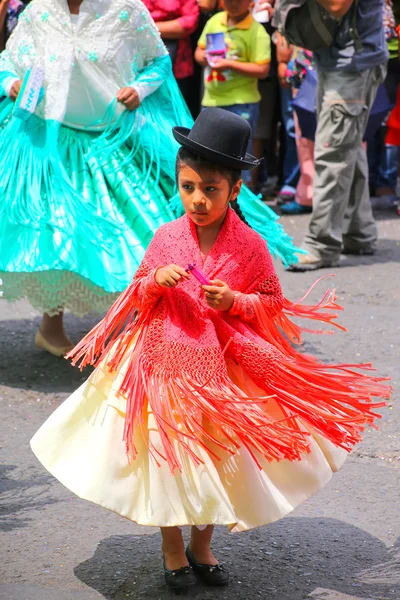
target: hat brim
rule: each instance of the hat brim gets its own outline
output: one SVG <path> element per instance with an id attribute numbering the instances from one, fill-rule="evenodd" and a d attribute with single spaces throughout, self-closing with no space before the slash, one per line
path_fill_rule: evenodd
<path id="1" fill-rule="evenodd" d="M 191 140 L 188 136 L 191 130 L 189 128 L 181 127 L 173 127 L 173 133 L 174 137 L 177 142 L 184 147 L 203 157 L 222 165 L 233 169 L 244 170 L 250 170 L 260 165 L 260 161 L 249 153 L 247 153 L 243 159 L 230 156 L 207 147 L 195 141 Z"/>

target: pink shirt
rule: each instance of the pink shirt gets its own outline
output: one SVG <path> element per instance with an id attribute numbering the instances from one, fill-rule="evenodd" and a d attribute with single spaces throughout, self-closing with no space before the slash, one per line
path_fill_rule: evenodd
<path id="1" fill-rule="evenodd" d="M 178 20 L 183 29 L 187 32 L 187 37 L 179 40 L 177 54 L 174 66 L 174 72 L 177 80 L 192 75 L 194 66 L 192 49 L 190 43 L 189 36 L 196 30 L 200 14 L 200 10 L 196 0 L 143 0 L 151 15 L 155 22 L 162 22 L 174 20 Z"/>

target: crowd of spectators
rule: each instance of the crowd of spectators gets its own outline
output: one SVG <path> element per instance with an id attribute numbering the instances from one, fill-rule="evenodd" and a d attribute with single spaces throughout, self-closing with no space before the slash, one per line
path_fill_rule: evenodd
<path id="1" fill-rule="evenodd" d="M 265 158 L 263 165 L 246 180 L 255 192 L 261 192 L 266 199 L 275 199 L 283 214 L 295 215 L 311 212 L 313 203 L 314 157 L 314 136 L 304 135 L 292 103 L 310 70 L 316 78 L 316 71 L 312 53 L 288 44 L 271 23 L 274 2 L 243 0 L 144 0 L 159 28 L 163 39 L 171 55 L 177 80 L 194 118 L 204 106 L 221 106 L 236 113 L 249 120 L 253 130 L 252 151 L 255 156 Z M 396 190 L 398 166 L 397 146 L 385 143 L 387 128 L 385 122 L 372 139 L 368 140 L 369 178 L 371 195 L 397 206 Z M 391 0 L 385 0 L 382 24 L 390 55 L 385 85 L 390 100 L 395 106 L 397 85 L 400 70 L 398 32 L 399 10 Z M 219 42 L 222 33 L 224 41 L 223 46 Z"/>
<path id="2" fill-rule="evenodd" d="M 253 132 L 251 150 L 255 156 L 266 158 L 260 168 L 247 177 L 246 183 L 257 193 L 262 193 L 266 200 L 275 199 L 283 214 L 295 215 L 311 212 L 313 204 L 314 158 L 314 141 L 311 136 L 304 135 L 292 103 L 310 71 L 316 73 L 312 54 L 306 50 L 292 46 L 272 26 L 273 3 L 262 0 L 143 0 L 159 29 L 162 38 L 170 54 L 176 79 L 193 117 L 197 116 L 203 107 L 220 106 L 242 116 L 250 122 Z M 397 206 L 398 145 L 387 143 L 387 128 L 385 123 L 368 143 L 369 179 L 371 194 Z M 390 53 L 390 57 L 385 85 L 392 104 L 396 105 L 398 81 L 400 72 L 398 30 L 400 8 L 390 0 L 386 0 L 382 24 Z M 28 0 L 0 0 L 0 50 L 4 46 Z"/>

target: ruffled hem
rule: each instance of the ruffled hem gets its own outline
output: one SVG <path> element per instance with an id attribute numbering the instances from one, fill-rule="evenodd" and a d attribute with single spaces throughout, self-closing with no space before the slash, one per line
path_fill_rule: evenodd
<path id="1" fill-rule="evenodd" d="M 157 450 L 162 451 L 161 433 L 157 427 L 152 412 L 147 412 L 146 433 L 138 426 L 135 431 L 135 441 L 138 451 L 136 459 L 129 462 L 123 440 L 125 421 L 126 401 L 117 394 L 122 375 L 98 368 L 83 385 L 52 414 L 31 441 L 32 450 L 48 471 L 76 495 L 99 505 L 141 525 L 155 527 L 225 525 L 233 532 L 246 531 L 281 519 L 327 484 L 335 471 L 342 466 L 347 453 L 315 434 L 310 435 L 310 452 L 303 455 L 299 461 L 268 461 L 257 453 L 258 468 L 251 453 L 244 447 L 238 448 L 233 456 L 221 451 L 216 457 L 209 456 L 204 448 L 193 443 L 192 450 L 201 456 L 203 463 L 195 465 L 185 450 L 176 443 L 175 448 L 182 463 L 182 470 L 172 474 L 166 463 L 160 464 L 149 453 L 148 442 Z M 259 388 L 248 382 L 243 382 L 243 389 L 257 393 Z M 213 424 L 209 422 L 206 427 L 208 433 L 215 435 Z"/>
<path id="2" fill-rule="evenodd" d="M 68 309 L 79 318 L 91 313 L 101 314 L 107 311 L 119 295 L 115 293 L 109 293 L 78 274 L 67 271 L 47 271 L 31 273 L 10 273 L 0 271 L 0 277 L 3 281 L 3 299 L 9 302 L 13 302 L 26 297 L 34 308 L 51 316 L 58 314 L 64 309 Z"/>
<path id="3" fill-rule="evenodd" d="M 123 510 L 118 507 L 118 500 L 115 505 L 111 498 L 107 498 L 105 494 L 101 500 L 94 494 L 90 492 L 79 492 L 77 484 L 67 477 L 43 457 L 40 447 L 32 439 L 30 447 L 38 459 L 50 474 L 54 477 L 67 489 L 81 499 L 102 507 L 140 526 L 149 527 L 177 527 L 181 528 L 188 527 L 195 527 L 202 529 L 210 525 L 227 527 L 230 533 L 238 533 L 248 531 L 271 524 L 284 518 L 292 512 L 301 504 L 309 499 L 327 485 L 335 473 L 331 470 L 326 472 L 325 477 L 311 490 L 302 492 L 302 497 L 294 504 L 285 503 L 285 507 L 270 507 L 271 511 L 270 515 L 260 517 L 253 514 L 250 521 L 243 520 L 231 522 L 230 518 L 216 515 L 205 518 L 205 522 L 201 519 L 177 518 L 173 510 L 167 519 L 156 514 L 148 515 Z M 175 506 L 179 506 L 180 498 L 175 498 Z M 214 500 L 218 502 L 218 495 Z M 165 485 L 162 486 L 165 494 Z"/>

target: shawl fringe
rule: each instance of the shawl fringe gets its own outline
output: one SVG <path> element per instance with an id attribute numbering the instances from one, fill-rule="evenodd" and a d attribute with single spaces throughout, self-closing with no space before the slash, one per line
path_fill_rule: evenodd
<path id="1" fill-rule="evenodd" d="M 152 372 L 142 362 L 135 352 L 130 361 L 126 375 L 120 389 L 120 394 L 127 398 L 125 421 L 124 439 L 128 456 L 135 459 L 137 453 L 134 443 L 135 427 L 141 428 L 143 436 L 148 439 L 149 450 L 158 465 L 161 458 L 167 462 L 172 472 L 182 469 L 177 450 L 178 445 L 189 455 L 196 465 L 202 464 L 203 460 L 195 451 L 196 447 L 203 449 L 216 460 L 221 460 L 217 450 L 233 455 L 240 446 L 245 447 L 250 453 L 257 466 L 261 468 L 255 452 L 264 457 L 269 461 L 285 459 L 293 461 L 300 460 L 302 453 L 309 451 L 309 433 L 301 430 L 295 419 L 289 415 L 278 421 L 269 417 L 263 406 L 274 398 L 263 397 L 251 399 L 230 381 L 214 381 L 201 387 L 183 373 L 181 378 L 171 379 L 168 374 L 161 371 Z M 164 450 L 164 455 L 160 455 L 151 445 L 145 425 L 148 409 L 153 412 Z M 216 434 L 212 434 L 206 424 L 212 424 Z"/>
<path id="2" fill-rule="evenodd" d="M 301 455 L 310 450 L 310 434 L 303 429 L 305 425 L 348 452 L 360 439 L 366 425 L 373 425 L 375 419 L 381 417 L 374 410 L 385 406 L 385 402 L 372 402 L 373 397 L 388 398 L 392 389 L 383 383 L 386 379 L 359 372 L 373 370 L 370 364 L 325 365 L 313 357 L 298 351 L 292 344 L 301 344 L 304 329 L 293 323 L 288 317 L 299 317 L 330 324 L 345 331 L 335 320 L 342 309 L 336 302 L 335 292 L 328 290 L 317 305 L 305 305 L 304 301 L 313 288 L 299 301 L 294 303 L 284 300 L 283 310 L 271 318 L 257 294 L 252 294 L 256 322 L 251 328 L 262 337 L 259 344 L 238 333 L 222 319 L 213 319 L 222 344 L 227 343 L 226 354 L 234 357 L 254 383 L 265 392 L 265 396 L 250 398 L 231 381 L 215 377 L 201 384 L 182 372 L 180 377 L 174 379 L 160 367 L 147 365 L 141 352 L 153 308 L 137 312 L 134 306 L 135 292 L 140 280 L 133 283 L 119 298 L 106 316 L 74 349 L 67 357 L 80 367 L 105 361 L 110 372 L 117 370 L 130 345 L 135 344 L 119 394 L 127 400 L 124 436 L 128 455 L 133 460 L 137 454 L 134 442 L 135 427 L 139 427 L 148 440 L 150 453 L 158 464 L 165 459 L 172 472 L 182 469 L 177 452 L 177 443 L 197 465 L 203 462 L 195 451 L 196 446 L 205 449 L 214 459 L 219 459 L 217 449 L 233 454 L 239 446 L 245 446 L 261 469 L 257 454 L 269 460 L 301 460 Z M 164 448 L 163 456 L 151 445 L 145 425 L 149 408 L 153 412 Z M 278 405 L 283 419 L 273 420 L 264 408 L 272 401 Z M 210 434 L 203 420 L 212 424 L 217 435 Z M 313 333 L 333 333 L 318 331 Z"/>

